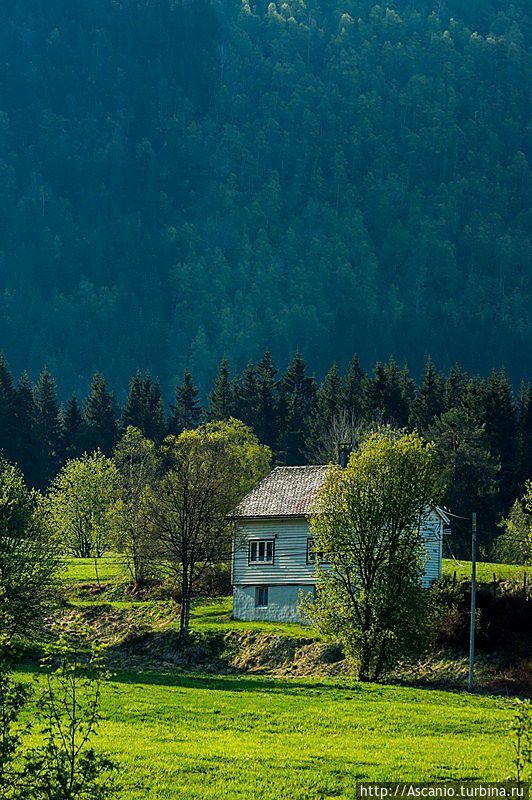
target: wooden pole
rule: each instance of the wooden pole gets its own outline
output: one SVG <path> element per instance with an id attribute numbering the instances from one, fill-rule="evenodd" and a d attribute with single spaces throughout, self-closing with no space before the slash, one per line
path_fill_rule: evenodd
<path id="1" fill-rule="evenodd" d="M 473 512 L 472 517 L 471 561 L 471 607 L 470 630 L 469 664 L 468 681 L 468 691 L 472 691 L 473 687 L 474 673 L 474 667 L 475 627 L 476 605 L 476 548 L 477 526 L 477 517 L 476 512 Z"/>

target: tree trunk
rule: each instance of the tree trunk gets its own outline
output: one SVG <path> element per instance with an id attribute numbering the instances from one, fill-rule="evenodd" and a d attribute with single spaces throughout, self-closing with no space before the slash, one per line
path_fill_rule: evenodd
<path id="1" fill-rule="evenodd" d="M 366 634 L 367 633 L 363 633 L 363 640 L 360 657 L 360 661 L 358 673 L 358 681 L 370 681 L 371 659 L 371 650 L 370 643 Z"/>
<path id="2" fill-rule="evenodd" d="M 185 641 L 188 635 L 188 631 L 190 618 L 190 607 L 191 597 L 190 586 L 187 578 L 184 578 L 182 582 L 182 593 L 180 617 L 179 639 L 182 644 Z"/>

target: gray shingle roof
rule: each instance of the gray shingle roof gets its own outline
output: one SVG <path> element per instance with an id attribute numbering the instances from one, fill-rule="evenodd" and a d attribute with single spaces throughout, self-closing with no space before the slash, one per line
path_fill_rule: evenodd
<path id="1" fill-rule="evenodd" d="M 239 518 L 276 517 L 281 516 L 304 516 L 310 513 L 316 492 L 322 486 L 328 466 L 324 465 L 313 466 L 277 467 L 266 477 L 246 496 L 235 510 L 233 516 Z"/>

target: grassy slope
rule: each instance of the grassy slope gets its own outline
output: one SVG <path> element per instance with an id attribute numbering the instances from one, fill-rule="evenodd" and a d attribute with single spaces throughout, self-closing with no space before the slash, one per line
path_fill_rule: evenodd
<path id="1" fill-rule="evenodd" d="M 519 565 L 484 562 L 477 562 L 477 581 L 482 582 L 489 583 L 493 581 L 493 576 L 495 572 L 497 580 L 516 580 L 522 582 L 524 573 L 527 568 Z M 467 561 L 455 561 L 451 559 L 443 559 L 443 574 L 452 575 L 456 570 L 457 578 L 470 578 L 471 574 L 471 562 Z M 528 573 L 532 576 L 532 570 L 528 568 Z"/>

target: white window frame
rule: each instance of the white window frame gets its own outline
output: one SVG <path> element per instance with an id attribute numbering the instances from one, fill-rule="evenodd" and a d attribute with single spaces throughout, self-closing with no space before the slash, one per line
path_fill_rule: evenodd
<path id="1" fill-rule="evenodd" d="M 248 540 L 248 565 L 252 566 L 263 565 L 273 565 L 275 561 L 275 539 L 272 537 L 262 537 L 258 538 L 253 538 Z M 268 558 L 268 547 L 271 543 L 271 558 Z M 256 549 L 255 558 L 253 558 L 253 550 Z M 261 549 L 263 549 L 263 556 L 261 559 Z"/>

